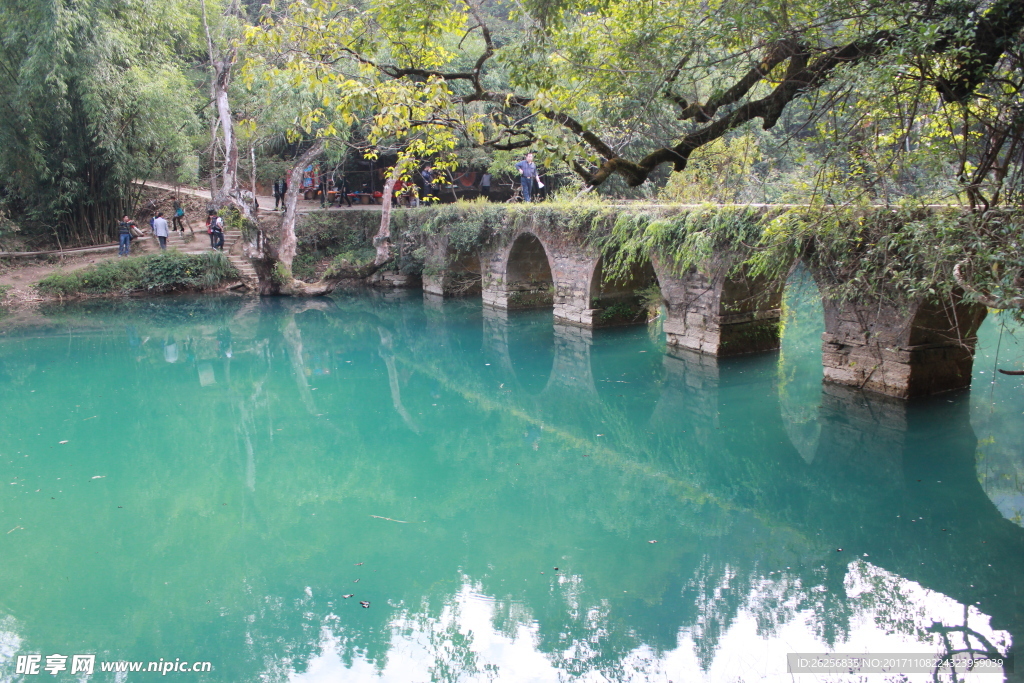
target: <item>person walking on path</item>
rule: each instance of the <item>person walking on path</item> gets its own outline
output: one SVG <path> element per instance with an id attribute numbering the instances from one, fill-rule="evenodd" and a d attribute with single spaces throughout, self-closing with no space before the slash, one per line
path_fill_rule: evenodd
<path id="1" fill-rule="evenodd" d="M 490 201 L 491 182 L 492 178 L 491 174 L 489 172 L 485 172 L 481 177 L 480 186 L 480 196 L 484 198 L 485 200 Z"/>
<path id="2" fill-rule="evenodd" d="M 172 222 L 172 230 L 176 232 L 180 230 L 181 236 L 184 237 L 184 223 L 183 221 L 185 213 L 183 208 L 179 200 L 175 199 L 173 203 L 173 210 L 174 212 Z"/>
<path id="3" fill-rule="evenodd" d="M 353 205 L 349 196 L 349 192 L 350 192 L 347 179 L 345 175 L 339 173 L 334 176 L 334 184 L 337 195 L 337 201 L 339 209 L 343 200 L 349 208 Z"/>
<path id="4" fill-rule="evenodd" d="M 163 216 L 162 212 L 157 212 L 152 222 L 153 230 L 153 234 L 158 238 L 161 251 L 166 251 L 168 232 L 168 224 L 166 220 Z"/>
<path id="5" fill-rule="evenodd" d="M 215 211 L 211 209 L 208 213 L 206 224 L 208 234 L 210 238 L 211 248 L 215 248 L 214 226 L 217 216 Z"/>
<path id="6" fill-rule="evenodd" d="M 286 180 L 283 178 L 278 178 L 273 185 L 273 193 L 275 200 L 275 205 L 274 210 L 277 211 L 280 206 L 283 210 L 284 202 L 284 198 L 288 188 Z"/>
<path id="7" fill-rule="evenodd" d="M 535 182 L 538 180 L 537 173 L 537 168 L 534 162 L 534 154 L 531 152 L 526 154 L 525 158 L 516 164 L 516 167 L 519 171 L 521 175 L 521 184 L 523 197 L 523 201 L 527 202 L 531 202 Z"/>
<path id="8" fill-rule="evenodd" d="M 126 214 L 118 225 L 119 250 L 118 253 L 119 256 L 130 256 L 130 245 L 132 237 L 132 222 Z"/>

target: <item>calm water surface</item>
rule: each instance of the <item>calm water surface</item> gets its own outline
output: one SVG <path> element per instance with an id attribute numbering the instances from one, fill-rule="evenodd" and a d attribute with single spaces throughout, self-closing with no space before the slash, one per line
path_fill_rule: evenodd
<path id="1" fill-rule="evenodd" d="M 550 313 L 503 314 L 482 309 L 479 302 L 425 303 L 418 294 L 389 298 L 366 294 L 312 302 L 215 298 L 94 303 L 47 309 L 45 322 L 0 326 L 0 681 L 51 680 L 17 673 L 18 655 L 68 655 L 58 680 L 72 680 L 70 655 L 96 654 L 95 681 L 156 680 L 157 674 L 101 673 L 101 661 L 210 661 L 212 672 L 167 674 L 182 681 L 818 681 L 822 676 L 786 674 L 787 652 L 943 653 L 967 645 L 1009 652 L 1023 636 L 1024 381 L 993 370 L 1024 367 L 1019 331 L 997 316 L 985 321 L 972 391 L 906 404 L 820 386 L 821 307 L 797 276 L 791 288 L 782 353 L 720 361 L 698 356 L 666 357 L 657 328 L 588 331 L 553 325 Z"/>

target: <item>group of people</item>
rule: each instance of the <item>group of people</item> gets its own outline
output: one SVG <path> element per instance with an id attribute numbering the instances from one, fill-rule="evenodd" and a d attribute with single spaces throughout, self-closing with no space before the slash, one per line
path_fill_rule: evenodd
<path id="1" fill-rule="evenodd" d="M 321 207 L 326 208 L 336 202 L 340 207 L 343 201 L 351 208 L 352 204 L 349 185 L 345 175 L 338 173 L 324 173 L 318 177 L 316 186 L 321 202 Z M 282 177 L 275 180 L 272 186 L 272 190 L 275 201 L 274 210 L 283 210 L 285 206 L 285 196 L 289 187 L 287 180 Z M 329 196 L 332 191 L 336 194 L 333 199 Z"/>
<path id="2" fill-rule="evenodd" d="M 180 232 L 182 238 L 185 238 L 185 211 L 181 204 L 176 199 L 173 211 L 172 222 L 169 224 L 162 211 L 156 211 L 149 221 L 152 235 L 158 239 L 161 251 L 166 251 L 169 232 Z M 125 214 L 118 225 L 119 256 L 129 256 L 132 240 L 146 235 L 133 219 Z M 210 236 L 211 248 L 222 250 L 224 243 L 224 225 L 223 218 L 218 215 L 216 211 L 211 209 L 208 213 L 206 224 L 207 231 Z"/>
<path id="3" fill-rule="evenodd" d="M 534 154 L 530 151 L 515 166 L 520 175 L 520 184 L 523 201 L 532 202 L 537 196 L 537 190 L 542 189 L 544 185 L 540 178 L 537 166 L 534 160 Z M 422 184 L 422 196 L 427 197 L 437 197 L 438 186 L 434 169 L 428 163 L 419 173 Z M 490 201 L 492 183 L 492 175 L 488 172 L 484 172 L 481 176 L 478 187 L 481 196 Z M 401 197 L 400 190 L 404 189 L 400 181 L 395 187 L 396 198 Z"/>

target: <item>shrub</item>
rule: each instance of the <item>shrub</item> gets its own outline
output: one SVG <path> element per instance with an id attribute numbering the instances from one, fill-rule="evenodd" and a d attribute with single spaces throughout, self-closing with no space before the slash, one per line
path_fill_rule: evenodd
<path id="1" fill-rule="evenodd" d="M 90 268 L 70 273 L 56 271 L 37 283 L 36 287 L 42 292 L 53 295 L 64 296 L 140 291 L 169 291 L 179 289 L 205 289 L 215 286 L 223 281 L 237 277 L 237 273 L 224 254 L 219 252 L 196 254 L 186 254 L 174 250 L 164 253 L 106 261 Z"/>

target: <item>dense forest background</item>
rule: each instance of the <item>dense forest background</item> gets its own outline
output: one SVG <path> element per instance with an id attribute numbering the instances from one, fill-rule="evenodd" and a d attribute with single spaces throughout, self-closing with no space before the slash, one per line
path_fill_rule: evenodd
<path id="1" fill-rule="evenodd" d="M 407 178 L 428 161 L 442 172 L 486 171 L 511 181 L 521 154 L 532 149 L 562 198 L 593 196 L 688 202 L 842 205 L 959 204 L 983 215 L 1020 206 L 1024 144 L 1021 54 L 1024 4 L 1010 0 L 827 0 L 750 2 L 743 0 L 394 0 L 258 2 L 251 0 L 2 0 L 0 15 L 0 239 L 67 245 L 111 240 L 119 217 L 137 202 L 135 179 L 158 179 L 211 187 L 217 200 L 244 202 L 246 193 L 313 159 L 348 173 L 384 167 L 388 179 Z M 1020 252 L 1018 230 L 987 238 L 986 251 Z M 1020 258 L 1003 254 L 1002 270 L 1020 267 Z"/>

